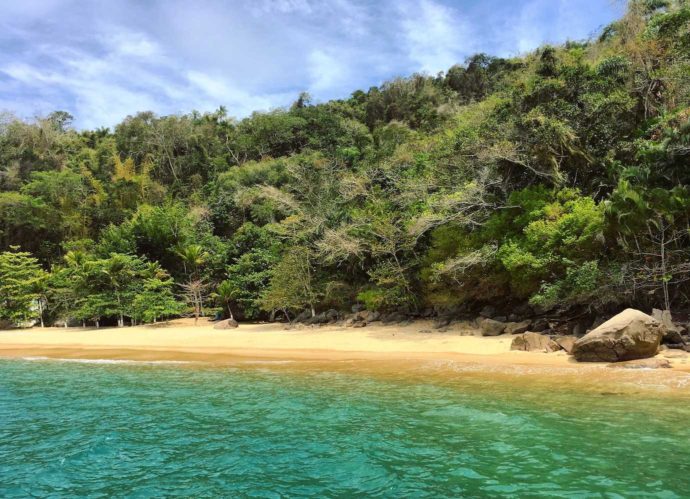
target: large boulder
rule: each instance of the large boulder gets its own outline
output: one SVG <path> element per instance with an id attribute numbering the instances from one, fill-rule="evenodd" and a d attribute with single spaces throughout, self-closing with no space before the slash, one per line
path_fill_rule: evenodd
<path id="1" fill-rule="evenodd" d="M 526 332 L 514 338 L 511 344 L 511 350 L 534 352 L 554 352 L 560 350 L 561 348 L 558 344 L 549 338 L 548 336 L 532 332 Z"/>
<path id="2" fill-rule="evenodd" d="M 226 319 L 228 320 L 223 320 L 218 322 L 214 325 L 214 329 L 221 330 L 225 330 L 237 328 L 239 325 L 237 321 L 233 319 Z"/>
<path id="3" fill-rule="evenodd" d="M 652 357 L 657 353 L 664 331 L 663 325 L 652 317 L 638 310 L 632 309 L 626 309 L 576 341 L 572 352 L 576 360 L 584 362 L 617 362 Z"/>
<path id="4" fill-rule="evenodd" d="M 496 336 L 501 335 L 505 331 L 506 325 L 504 322 L 502 322 L 487 318 L 480 320 L 479 324 L 481 328 L 482 336 Z"/>

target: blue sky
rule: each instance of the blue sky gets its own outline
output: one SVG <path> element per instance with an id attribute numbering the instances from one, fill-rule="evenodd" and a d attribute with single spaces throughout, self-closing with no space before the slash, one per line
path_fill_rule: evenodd
<path id="1" fill-rule="evenodd" d="M 544 43 L 586 38 L 621 14 L 625 4 L 618 0 L 263 0 L 246 1 L 230 0 L 0 0 L 0 109 L 27 118 L 59 109 L 71 112 L 79 129 L 113 125 L 129 114 L 148 109 L 160 114 L 213 110 L 224 104 L 232 116 L 242 117 L 254 110 L 265 110 L 290 104 L 300 91 L 308 91 L 317 102 L 347 96 L 356 89 L 365 89 L 391 78 L 418 72 L 437 73 L 479 51 L 504 56 L 521 54 Z"/>

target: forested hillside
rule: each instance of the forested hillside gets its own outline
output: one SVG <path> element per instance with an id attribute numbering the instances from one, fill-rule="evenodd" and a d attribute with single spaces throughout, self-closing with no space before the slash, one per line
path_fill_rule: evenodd
<path id="1" fill-rule="evenodd" d="M 314 105 L 304 93 L 288 108 L 234 120 L 224 110 L 163 117 L 146 111 L 129 117 L 113 129 L 75 131 L 64 111 L 29 122 L 5 115 L 0 130 L 0 318 L 19 324 L 27 320 L 130 323 L 217 309 L 248 319 L 267 317 L 276 310 L 293 316 L 304 310 L 349 309 L 355 302 L 377 311 L 403 310 L 411 314 L 473 311 L 489 304 L 507 309 L 528 304 L 539 311 L 564 314 L 630 305 L 664 308 L 687 308 L 690 268 L 690 1 L 634 0 L 623 18 L 603 29 L 596 39 L 543 48 L 518 58 L 505 59 L 479 54 L 437 76 L 415 75 L 352 94 L 348 99 Z"/>

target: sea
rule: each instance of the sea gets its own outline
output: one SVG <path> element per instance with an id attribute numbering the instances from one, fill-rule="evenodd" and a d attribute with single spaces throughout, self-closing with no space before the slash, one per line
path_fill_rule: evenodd
<path id="1" fill-rule="evenodd" d="M 242 361 L 219 364 L 34 358 L 0 360 L 0 498 L 48 497 L 231 497 L 235 498 L 332 497 L 455 497 L 681 498 L 690 496 L 690 382 L 687 374 L 671 376 L 650 371 L 628 372 L 613 377 L 602 367 L 579 374 L 552 369 L 514 368 L 493 369 L 447 362 L 386 363 L 370 361 L 314 362 Z"/>

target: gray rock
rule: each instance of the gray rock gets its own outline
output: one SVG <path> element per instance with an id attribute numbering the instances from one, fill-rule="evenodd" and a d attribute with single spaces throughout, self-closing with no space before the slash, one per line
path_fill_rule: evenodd
<path id="1" fill-rule="evenodd" d="M 663 325 L 652 317 L 638 310 L 628 309 L 615 316 L 576 341 L 573 348 L 573 354 L 577 361 L 594 362 L 614 362 L 641 359 L 651 357 L 657 353 L 664 330 Z"/>
<path id="2" fill-rule="evenodd" d="M 303 322 L 311 318 L 312 317 L 311 312 L 310 310 L 304 310 L 295 317 L 294 322 Z"/>
<path id="3" fill-rule="evenodd" d="M 497 336 L 502 334 L 506 328 L 506 324 L 502 322 L 487 318 L 480 321 L 480 326 L 483 336 Z"/>
<path id="4" fill-rule="evenodd" d="M 543 318 L 539 318 L 535 320 L 534 320 L 531 326 L 531 330 L 534 332 L 542 332 L 549 328 L 549 324 L 547 320 Z"/>
<path id="5" fill-rule="evenodd" d="M 407 316 L 400 312 L 392 312 L 392 313 L 381 315 L 380 320 L 385 324 L 399 323 L 403 322 L 407 320 Z"/>

